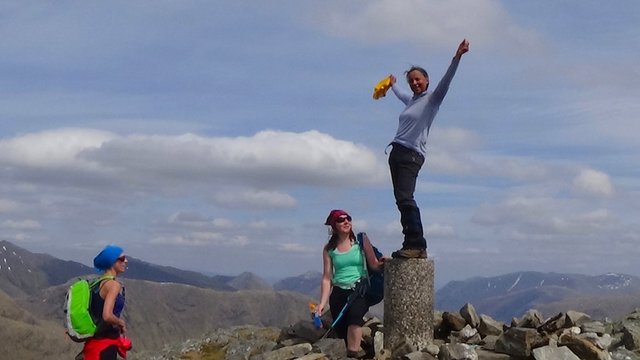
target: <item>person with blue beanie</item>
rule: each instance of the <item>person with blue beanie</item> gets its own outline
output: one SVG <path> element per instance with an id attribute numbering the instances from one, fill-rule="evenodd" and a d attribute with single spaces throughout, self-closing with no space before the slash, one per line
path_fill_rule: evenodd
<path id="1" fill-rule="evenodd" d="M 97 328 L 94 336 L 85 342 L 83 352 L 84 360 L 116 360 L 118 354 L 126 358 L 126 353 L 131 347 L 131 341 L 123 336 L 127 329 L 125 321 L 121 317 L 125 302 L 125 295 L 124 288 L 120 282 L 116 280 L 117 276 L 126 270 L 128 262 L 122 247 L 107 244 L 93 260 L 94 267 L 98 273 L 102 273 L 99 285 L 92 289 L 89 311 L 92 317 L 96 322 Z"/>
<path id="2" fill-rule="evenodd" d="M 396 204 L 400 213 L 400 217 L 404 239 L 401 249 L 392 253 L 393 258 L 427 258 L 426 246 L 420 212 L 414 197 L 415 188 L 418 174 L 425 160 L 426 150 L 426 141 L 432 123 L 448 90 L 462 56 L 469 50 L 469 43 L 466 39 L 461 42 L 447 71 L 433 92 L 427 92 L 429 81 L 428 73 L 422 68 L 415 66 L 406 71 L 406 80 L 413 94 L 405 92 L 396 85 L 396 79 L 393 75 L 389 76 L 393 92 L 405 106 L 399 117 L 399 122 L 396 134 L 391 144 L 392 150 L 388 159 Z"/>

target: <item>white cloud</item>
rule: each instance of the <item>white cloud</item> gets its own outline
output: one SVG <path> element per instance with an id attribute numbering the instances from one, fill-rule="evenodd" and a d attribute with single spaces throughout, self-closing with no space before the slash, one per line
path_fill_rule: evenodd
<path id="1" fill-rule="evenodd" d="M 41 228 L 41 224 L 37 221 L 28 219 L 27 220 L 17 221 L 11 220 L 7 220 L 0 223 L 0 228 L 16 230 L 37 230 Z"/>
<path id="2" fill-rule="evenodd" d="M 305 245 L 297 243 L 283 243 L 278 246 L 280 251 L 291 253 L 304 253 L 309 254 L 317 252 L 318 250 L 310 247 L 307 245 Z"/>
<path id="3" fill-rule="evenodd" d="M 247 190 L 235 192 L 223 192 L 214 195 L 212 201 L 217 205 L 227 208 L 267 209 L 272 208 L 294 208 L 297 204 L 296 199 L 284 192 L 247 189 Z"/>
<path id="4" fill-rule="evenodd" d="M 114 138 L 113 134 L 107 132 L 89 129 L 58 129 L 23 135 L 10 139 L 0 140 L 0 163 L 20 167 L 43 168 L 57 169 L 61 167 L 77 167 L 82 168 L 91 164 L 84 161 L 78 155 L 83 151 L 99 148 L 104 143 Z"/>
<path id="5" fill-rule="evenodd" d="M 435 237 L 436 238 L 451 238 L 455 235 L 455 231 L 451 225 L 445 225 L 434 223 L 435 224 L 430 224 L 425 227 L 424 231 L 427 238 Z"/>
<path id="6" fill-rule="evenodd" d="M 587 195 L 599 197 L 610 197 L 614 192 L 614 188 L 609 177 L 606 173 L 592 169 L 582 169 L 576 176 L 573 181 L 574 190 Z"/>
<path id="7" fill-rule="evenodd" d="M 535 32 L 517 25 L 497 0 L 451 0 L 447 1 L 421 0 L 396 1 L 391 0 L 360 1 L 326 1 L 314 9 L 316 23 L 324 30 L 336 36 L 349 37 L 373 43 L 406 42 L 419 45 L 440 46 L 451 48 L 452 54 L 457 44 L 464 38 L 469 38 L 473 46 L 481 48 L 492 48 L 501 47 L 518 51 L 540 47 L 540 42 Z"/>
<path id="8" fill-rule="evenodd" d="M 6 199 L 0 199 L 0 213 L 6 213 L 11 212 L 17 209 L 18 207 L 18 203 L 14 201 Z"/>
<path id="9" fill-rule="evenodd" d="M 265 188 L 291 185 L 314 186 L 350 186 L 376 183 L 386 180 L 386 170 L 370 150 L 363 146 L 347 141 L 339 140 L 317 131 L 295 133 L 267 130 L 250 137 L 222 138 L 210 138 L 189 134 L 174 136 L 134 135 L 123 137 L 104 132 L 87 129 L 61 129 L 19 136 L 15 138 L 0 141 L 0 165 L 10 165 L 14 174 L 36 170 L 42 173 L 35 181 L 47 182 L 48 174 L 58 179 L 68 177 L 67 182 L 72 184 L 76 179 L 78 172 L 100 177 L 101 181 L 86 182 L 88 186 L 104 185 L 107 181 L 124 186 L 143 187 L 148 190 L 155 188 L 175 189 L 176 185 L 196 184 L 210 188 L 215 184 L 230 184 Z M 296 201 L 286 193 L 246 191 L 240 199 L 246 204 L 271 203 L 277 207 L 293 207 Z"/>
<path id="10" fill-rule="evenodd" d="M 169 235 L 160 235 L 150 240 L 149 243 L 156 244 L 179 246 L 209 246 L 232 247 L 245 247 L 249 242 L 248 238 L 242 235 L 230 236 L 222 233 L 203 231 L 195 231 L 187 234 L 171 236 Z"/>

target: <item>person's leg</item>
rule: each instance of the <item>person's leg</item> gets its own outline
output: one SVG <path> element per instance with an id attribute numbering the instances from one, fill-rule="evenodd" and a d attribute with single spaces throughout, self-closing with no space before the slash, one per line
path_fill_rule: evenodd
<path id="1" fill-rule="evenodd" d="M 364 317 L 369 308 L 366 299 L 363 297 L 357 297 L 351 304 L 348 309 L 345 320 L 348 325 L 347 330 L 347 342 L 346 342 L 348 357 L 357 357 L 365 354 L 361 351 L 362 331 L 362 327 L 364 324 Z"/>
<path id="2" fill-rule="evenodd" d="M 347 349 L 348 353 L 357 354 L 360 350 L 361 346 L 362 334 L 362 327 L 359 325 L 349 325 L 347 331 Z"/>
<path id="3" fill-rule="evenodd" d="M 348 296 L 350 293 L 350 291 L 342 289 L 338 287 L 334 286 L 332 289 L 329 300 L 330 312 L 332 316 L 332 322 L 338 317 L 340 312 L 344 307 L 347 301 Z M 338 338 L 344 339 L 346 346 L 348 328 L 347 330 L 347 321 L 345 321 L 345 315 L 343 312 L 343 316 L 334 326 L 334 330 Z"/>
<path id="4" fill-rule="evenodd" d="M 417 249 L 422 250 L 426 249 L 426 241 L 423 235 L 423 229 L 419 209 L 415 201 L 414 196 L 418 173 L 424 162 L 424 157 L 417 152 L 395 144 L 389 158 L 389 164 L 397 207 L 400 212 L 404 236 L 403 249 Z"/>

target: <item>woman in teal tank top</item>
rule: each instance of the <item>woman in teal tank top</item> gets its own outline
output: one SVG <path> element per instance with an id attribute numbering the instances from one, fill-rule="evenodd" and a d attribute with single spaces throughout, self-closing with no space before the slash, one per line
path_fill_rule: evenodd
<path id="1" fill-rule="evenodd" d="M 321 315 L 325 307 L 329 304 L 332 317 L 336 318 L 347 302 L 348 297 L 354 292 L 355 285 L 366 274 L 365 265 L 368 264 L 371 269 L 379 269 L 384 262 L 378 260 L 367 237 L 364 241 L 364 254 L 366 258 L 366 263 L 352 229 L 351 217 L 345 210 L 332 210 L 324 224 L 331 226 L 331 235 L 323 250 L 323 276 L 321 282 L 321 297 L 316 312 Z M 344 340 L 347 348 L 347 356 L 352 357 L 358 357 L 362 338 L 362 327 L 364 323 L 364 316 L 368 310 L 368 305 L 365 297 L 357 297 L 345 311 L 334 328 L 338 336 Z"/>

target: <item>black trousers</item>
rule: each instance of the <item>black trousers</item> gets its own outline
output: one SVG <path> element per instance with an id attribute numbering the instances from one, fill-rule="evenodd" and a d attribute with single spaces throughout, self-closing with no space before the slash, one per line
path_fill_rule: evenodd
<path id="1" fill-rule="evenodd" d="M 348 326 L 353 325 L 364 326 L 364 317 L 369 308 L 366 299 L 363 297 L 357 297 L 345 311 L 339 321 L 335 325 L 334 329 L 338 337 L 346 341 Z M 353 292 L 353 290 L 346 290 L 336 286 L 333 286 L 332 291 L 330 295 L 329 302 L 331 314 L 333 319 L 336 319 L 347 302 L 349 297 Z"/>
<path id="2" fill-rule="evenodd" d="M 392 143 L 392 149 L 388 160 L 391 176 L 396 204 L 400 213 L 404 239 L 402 247 L 405 249 L 426 249 L 426 241 L 424 237 L 423 229 L 421 220 L 420 211 L 414 198 L 416 184 L 418 174 L 425 160 L 423 155 L 418 152 L 397 143 Z"/>

